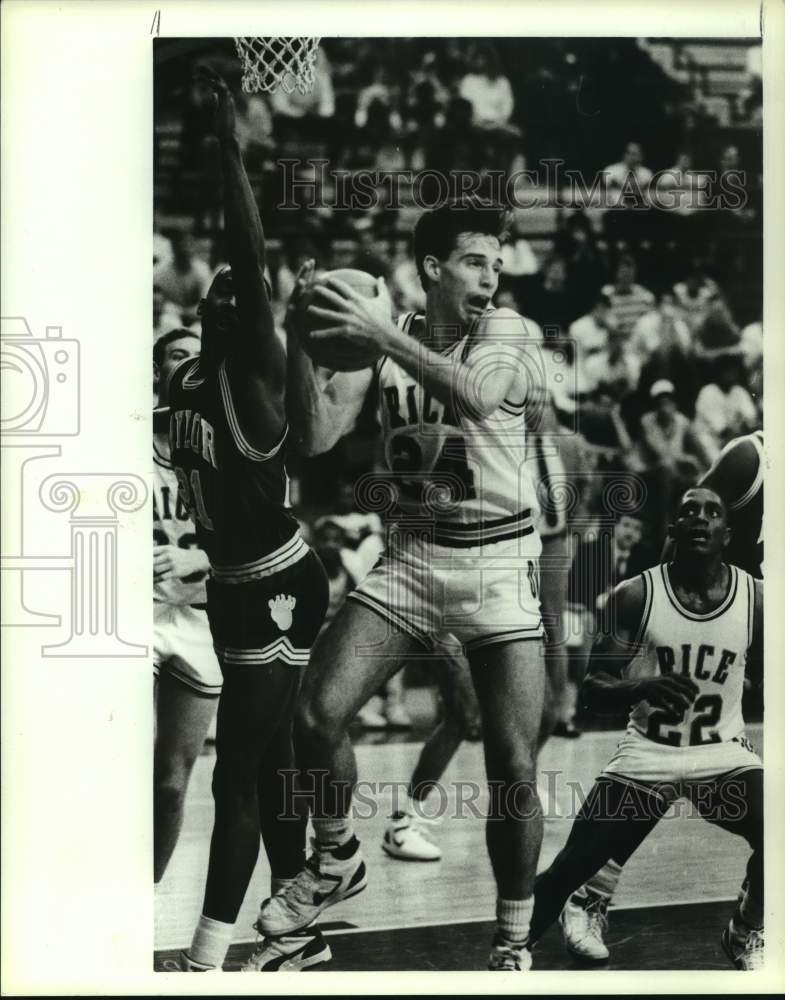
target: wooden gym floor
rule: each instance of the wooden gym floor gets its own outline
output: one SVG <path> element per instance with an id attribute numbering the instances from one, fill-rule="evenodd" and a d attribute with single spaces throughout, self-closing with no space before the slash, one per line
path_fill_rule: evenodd
<path id="1" fill-rule="evenodd" d="M 355 824 L 369 868 L 369 886 L 362 894 L 326 912 L 321 927 L 328 933 L 334 959 L 328 968 L 339 971 L 484 969 L 491 935 L 495 893 L 485 847 L 483 819 L 471 815 L 455 816 L 452 808 L 464 782 L 482 782 L 483 770 L 480 744 L 462 744 L 443 779 L 450 807 L 435 835 L 443 850 L 443 860 L 433 863 L 400 862 L 385 855 L 379 846 L 392 801 L 389 789 L 371 797 L 366 787 L 362 795 L 374 803 Z M 719 934 L 731 914 L 748 855 L 746 842 L 685 814 L 664 819 L 626 866 L 611 914 L 608 941 L 612 952 L 608 969 L 708 970 L 729 968 L 719 944 Z M 182 835 L 156 899 L 155 968 L 170 970 L 179 949 L 188 945 L 201 906 L 212 818 L 210 787 L 213 758 L 211 751 L 198 759 L 189 789 Z M 566 839 L 570 826 L 570 780 L 586 792 L 615 747 L 619 732 L 590 732 L 577 740 L 551 739 L 540 756 L 541 772 L 556 771 L 556 812 L 565 814 L 547 819 L 539 868 L 547 867 Z M 420 750 L 421 742 L 388 742 L 357 745 L 360 782 L 406 782 Z M 252 926 L 260 900 L 268 895 L 269 873 L 263 851 L 238 920 L 235 938 L 225 969 L 237 969 L 250 952 L 255 936 Z M 535 970 L 578 968 L 563 950 L 558 929 L 551 929 L 535 951 Z M 752 724 L 747 732 L 759 749 L 761 726 Z M 487 800 L 484 793 L 476 806 L 482 811 Z"/>

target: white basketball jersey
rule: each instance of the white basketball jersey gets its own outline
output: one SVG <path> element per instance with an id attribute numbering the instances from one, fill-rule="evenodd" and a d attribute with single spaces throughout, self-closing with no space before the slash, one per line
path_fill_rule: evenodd
<path id="1" fill-rule="evenodd" d="M 386 465 L 398 489 L 398 504 L 405 510 L 434 518 L 445 544 L 480 544 L 508 536 L 511 529 L 527 532 L 540 512 L 526 459 L 526 437 L 524 415 L 524 379 L 516 377 L 508 396 L 494 413 L 478 422 L 433 398 L 418 381 L 386 356 L 378 365 L 379 409 Z M 442 353 L 446 364 L 468 357 L 472 342 L 467 334 Z M 408 313 L 398 319 L 399 328 L 409 334 L 414 322 L 422 320 L 422 314 Z"/>
<path id="2" fill-rule="evenodd" d="M 185 548 L 197 547 L 197 540 L 194 526 L 182 502 L 178 489 L 178 483 L 170 459 L 169 428 L 169 407 L 159 407 L 154 412 L 154 465 L 155 471 L 153 497 L 153 536 L 155 545 L 175 545 Z M 176 605 L 206 604 L 206 571 L 200 571 L 180 580 L 172 579 L 154 585 L 154 600 Z"/>
<path id="3" fill-rule="evenodd" d="M 716 609 L 705 614 L 692 613 L 680 604 L 670 583 L 667 565 L 662 564 L 644 572 L 645 607 L 641 629 L 642 647 L 627 668 L 626 675 L 632 678 L 659 676 L 669 673 L 688 675 L 697 685 L 700 691 L 691 706 L 679 717 L 643 701 L 634 706 L 629 719 L 630 726 L 656 742 L 682 747 L 729 741 L 743 733 L 742 698 L 746 658 L 752 639 L 755 595 L 753 577 L 729 564 L 730 584 L 726 598 Z"/>

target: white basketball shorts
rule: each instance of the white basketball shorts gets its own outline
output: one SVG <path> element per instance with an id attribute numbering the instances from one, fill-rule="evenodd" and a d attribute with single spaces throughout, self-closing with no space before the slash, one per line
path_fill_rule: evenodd
<path id="1" fill-rule="evenodd" d="M 479 648 L 521 639 L 541 639 L 544 634 L 539 597 L 539 559 L 541 544 L 536 532 L 524 536 L 474 547 L 454 547 L 415 537 L 399 540 L 394 536 L 377 564 L 349 597 L 364 604 L 430 648 L 433 642 L 461 643 L 467 655 Z"/>
<path id="2" fill-rule="evenodd" d="M 603 774 L 629 778 L 646 783 L 669 783 L 675 786 L 713 779 L 722 776 L 762 767 L 762 763 L 748 739 L 742 735 L 732 740 L 695 746 L 673 747 L 654 742 L 631 727 L 625 732 Z"/>
<path id="3" fill-rule="evenodd" d="M 203 695 L 216 696 L 220 694 L 222 683 L 222 674 L 215 654 L 206 611 L 187 605 L 174 605 L 156 600 L 154 604 L 154 672 L 157 677 L 165 673 Z"/>

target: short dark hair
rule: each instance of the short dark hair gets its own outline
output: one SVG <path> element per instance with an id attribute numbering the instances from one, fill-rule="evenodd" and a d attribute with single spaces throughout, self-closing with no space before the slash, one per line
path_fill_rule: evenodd
<path id="1" fill-rule="evenodd" d="M 159 366 L 163 363 L 167 346 L 174 341 L 187 337 L 192 337 L 199 341 L 201 339 L 198 333 L 193 330 L 186 328 L 175 328 L 161 336 L 154 344 L 153 353 L 153 362 Z"/>
<path id="2" fill-rule="evenodd" d="M 442 261 L 448 258 L 455 248 L 458 235 L 462 233 L 474 233 L 493 236 L 504 242 L 509 228 L 509 211 L 499 204 L 471 196 L 446 201 L 434 209 L 426 211 L 418 220 L 414 230 L 414 254 L 419 278 L 424 289 L 428 289 L 428 280 L 423 267 L 424 257 L 431 255 Z"/>

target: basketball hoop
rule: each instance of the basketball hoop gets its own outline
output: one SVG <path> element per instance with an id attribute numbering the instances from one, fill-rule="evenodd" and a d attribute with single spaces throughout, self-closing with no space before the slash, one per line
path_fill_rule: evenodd
<path id="1" fill-rule="evenodd" d="M 270 92 L 280 86 L 285 93 L 292 93 L 295 89 L 302 94 L 307 94 L 313 87 L 315 63 L 320 37 L 294 38 L 273 37 L 269 38 L 234 38 L 237 52 L 243 68 L 242 86 L 245 93 Z"/>

